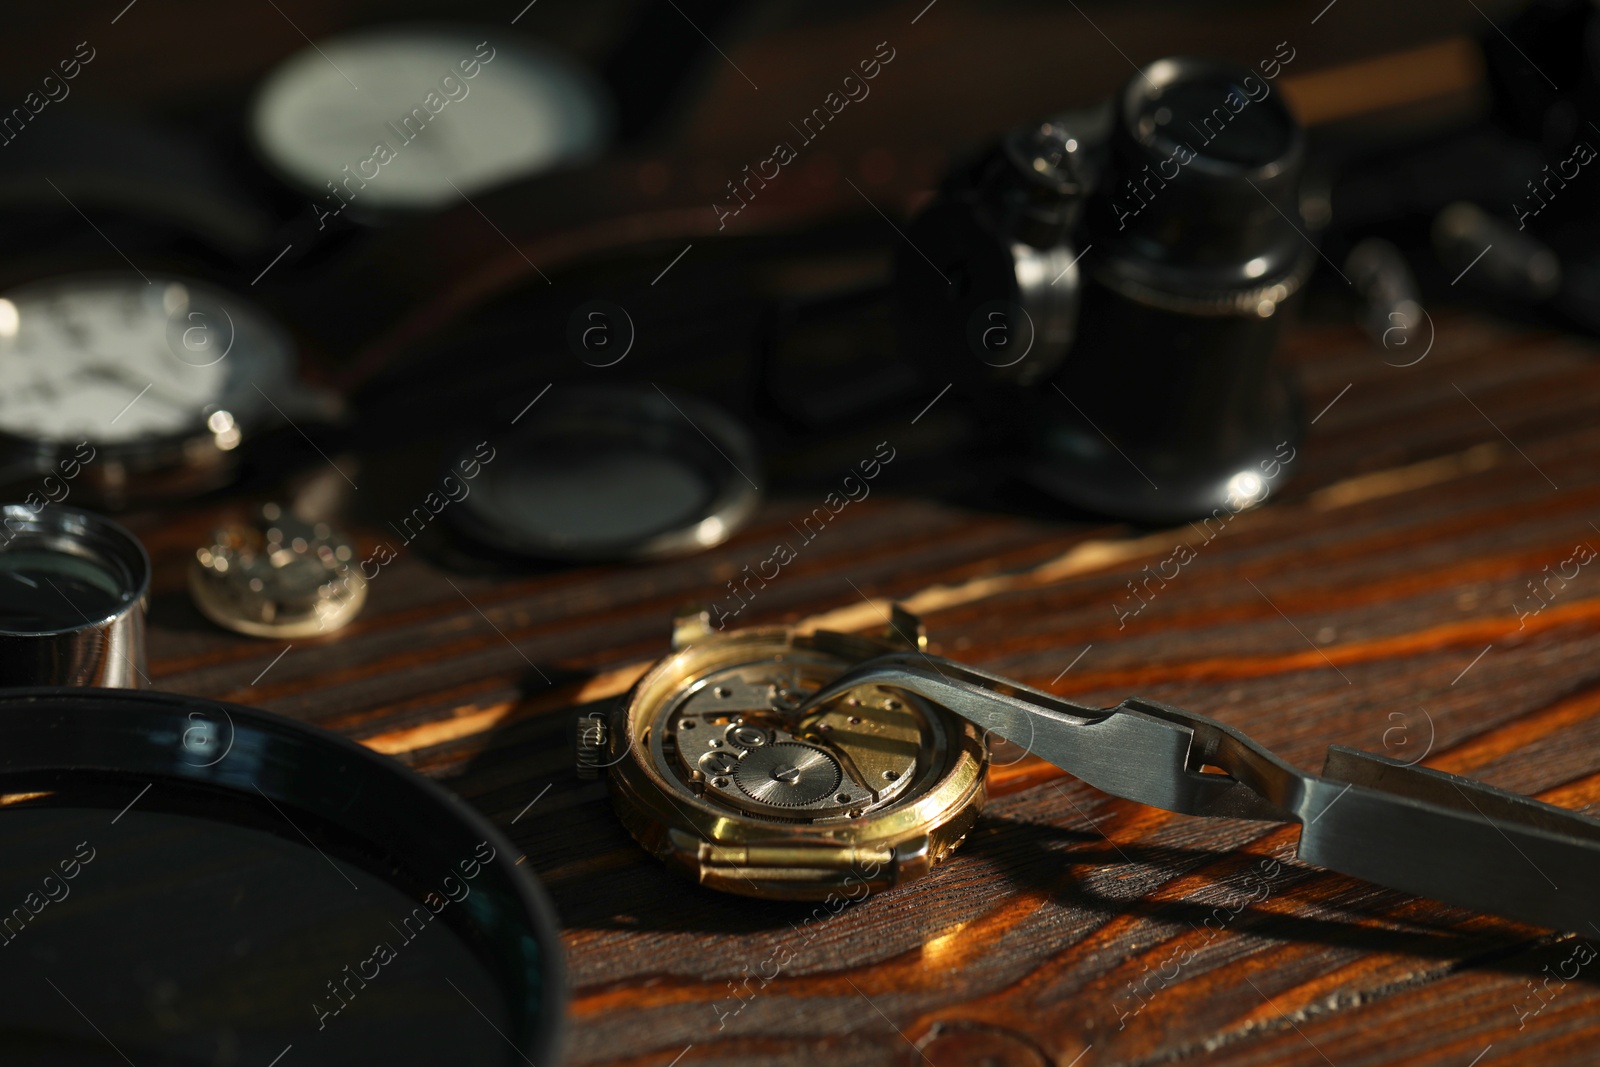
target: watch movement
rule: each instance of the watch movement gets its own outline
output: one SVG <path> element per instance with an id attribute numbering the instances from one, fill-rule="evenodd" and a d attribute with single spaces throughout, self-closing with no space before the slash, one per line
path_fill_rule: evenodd
<path id="1" fill-rule="evenodd" d="M 714 633 L 706 611 L 680 617 L 673 636 L 675 651 L 640 680 L 617 715 L 579 723 L 579 771 L 584 774 L 609 773 L 617 811 L 636 840 L 668 864 L 709 887 L 743 895 L 785 899 L 818 899 L 862 885 L 881 889 L 919 877 L 951 853 L 973 826 L 985 800 L 986 749 L 977 727 L 930 701 L 893 686 L 864 685 L 832 706 L 808 708 L 806 698 L 852 667 L 889 652 L 916 650 L 922 640 L 916 620 L 897 614 L 897 631 L 880 638 L 764 627 Z"/>

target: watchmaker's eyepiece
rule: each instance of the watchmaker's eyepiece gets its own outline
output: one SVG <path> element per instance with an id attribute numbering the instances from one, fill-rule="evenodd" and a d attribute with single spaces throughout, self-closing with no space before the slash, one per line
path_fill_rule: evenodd
<path id="1" fill-rule="evenodd" d="M 1169 521 L 1240 510 L 1264 501 L 1283 482 L 1301 432 L 1300 404 L 1293 380 L 1273 362 L 1284 305 L 1302 288 L 1317 260 L 1300 223 L 1299 184 L 1305 156 L 1305 136 L 1270 80 L 1243 68 L 1192 58 L 1158 60 L 1130 79 L 1113 101 L 1106 173 L 1081 225 L 1085 280 L 1074 348 L 1034 404 L 1032 480 L 1054 495 L 1092 510 L 1144 520 Z"/>
<path id="2" fill-rule="evenodd" d="M 138 687 L 144 662 L 144 618 L 151 568 L 142 544 L 122 526 L 92 513 L 50 505 L 11 504 L 0 506 L 0 685 L 90 685 L 106 687 Z"/>
<path id="3" fill-rule="evenodd" d="M 1089 510 L 1140 520 L 1170 521 L 1253 507 L 1277 489 L 1300 436 L 1300 407 L 1293 383 L 1273 362 L 1283 305 L 1303 287 L 1316 261 L 1299 211 L 1299 183 L 1306 152 L 1303 132 L 1270 79 L 1239 67 L 1190 57 L 1154 62 L 1132 78 L 1106 105 L 1019 127 L 951 171 L 937 200 L 912 223 L 896 264 L 896 293 L 905 348 L 936 383 L 957 383 L 993 438 L 1029 453 L 1025 476 L 1052 496 Z"/>
<path id="4" fill-rule="evenodd" d="M 1266 270 L 1244 279 L 1258 277 L 1281 266 L 1279 259 L 1294 257 L 1296 196 L 1305 154 L 1305 136 L 1271 82 L 1245 68 L 1182 56 L 1156 61 L 1130 80 L 1115 99 L 1111 139 L 1113 177 L 1103 188 L 1109 210 L 1095 213 L 1093 230 L 1146 244 L 1142 251 L 1156 258 L 1197 267 L 1252 262 L 1267 254 Z"/>

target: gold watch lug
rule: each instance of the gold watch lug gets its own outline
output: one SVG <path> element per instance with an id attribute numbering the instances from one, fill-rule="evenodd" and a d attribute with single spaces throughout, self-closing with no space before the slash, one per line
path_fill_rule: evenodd
<path id="1" fill-rule="evenodd" d="M 698 605 L 693 605 L 680 610 L 674 617 L 671 644 L 672 650 L 677 651 L 708 638 L 713 634 L 710 608 Z"/>
<path id="2" fill-rule="evenodd" d="M 913 651 L 925 651 L 927 644 L 926 627 L 921 619 L 898 603 L 893 603 L 891 607 L 891 616 L 889 625 L 883 634 L 885 640 Z"/>
<path id="3" fill-rule="evenodd" d="M 921 834 L 916 837 L 907 839 L 897 844 L 893 851 L 893 861 L 896 881 L 902 883 L 917 879 L 928 873 L 933 863 L 929 834 Z"/>

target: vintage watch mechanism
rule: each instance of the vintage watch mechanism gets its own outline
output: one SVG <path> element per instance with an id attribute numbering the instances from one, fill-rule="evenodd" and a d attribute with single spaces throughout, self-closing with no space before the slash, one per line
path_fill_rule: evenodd
<path id="1" fill-rule="evenodd" d="M 898 612 L 892 636 L 882 639 L 771 628 L 715 632 L 701 613 L 678 620 L 674 653 L 641 680 L 618 715 L 579 722 L 580 771 L 609 770 L 622 819 L 645 847 L 708 886 L 744 895 L 808 899 L 861 886 L 860 893 L 917 877 L 947 855 L 971 828 L 983 803 L 986 754 L 978 730 L 933 703 L 890 686 L 864 685 L 816 707 L 805 707 L 809 697 L 855 664 L 882 653 L 920 649 L 920 628 L 914 617 Z"/>
<path id="2" fill-rule="evenodd" d="M 341 629 L 358 614 L 366 600 L 366 581 L 352 564 L 353 546 L 345 536 L 322 522 L 308 523 L 285 513 L 278 504 L 265 504 L 257 522 L 228 525 L 213 532 L 210 542 L 197 549 L 189 570 L 189 588 L 196 607 L 210 620 L 225 628 L 251 636 L 273 638 L 311 637 Z"/>

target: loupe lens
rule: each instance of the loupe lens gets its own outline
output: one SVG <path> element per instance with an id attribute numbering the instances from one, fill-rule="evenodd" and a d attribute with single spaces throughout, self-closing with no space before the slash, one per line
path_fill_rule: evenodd
<path id="1" fill-rule="evenodd" d="M 132 598 L 126 574 L 113 574 L 97 561 L 71 553 L 39 549 L 24 548 L 0 552 L 0 630 L 15 632 L 49 632 L 69 629 L 113 615 Z"/>
<path id="2" fill-rule="evenodd" d="M 1199 155 L 1248 169 L 1263 167 L 1282 157 L 1291 147 L 1295 131 L 1282 108 L 1255 106 L 1256 100 L 1239 82 L 1225 78 L 1205 77 L 1176 82 L 1151 99 L 1147 105 L 1149 119 L 1155 131 L 1176 142 L 1192 145 Z M 1257 96 L 1262 85 L 1257 81 Z"/>
<path id="3" fill-rule="evenodd" d="M 0 506 L 0 685 L 87 685 L 135 688 L 144 677 L 144 615 L 150 568 L 143 546 L 123 527 L 91 513 L 49 505 L 38 507 L 17 504 Z"/>

